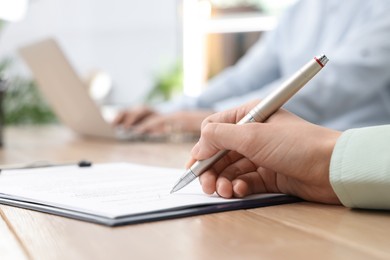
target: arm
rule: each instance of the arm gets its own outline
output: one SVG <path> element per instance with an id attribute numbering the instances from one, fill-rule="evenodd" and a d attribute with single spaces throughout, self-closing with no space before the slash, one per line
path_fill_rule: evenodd
<path id="1" fill-rule="evenodd" d="M 289 30 L 284 28 L 285 35 L 278 37 L 280 41 L 286 43 L 281 45 L 284 53 L 289 52 L 289 45 L 293 45 L 297 48 L 297 53 L 313 55 L 323 51 L 328 55 L 331 61 L 327 67 L 317 76 L 292 100 L 287 103 L 285 108 L 314 123 L 323 125 L 342 130 L 353 127 L 360 127 L 365 125 L 380 124 L 386 123 L 390 115 L 390 91 L 388 87 L 390 83 L 390 32 L 390 18 L 387 14 L 390 10 L 390 3 L 383 1 L 373 3 L 369 2 L 358 8 L 357 18 L 338 17 L 345 28 L 337 30 L 337 34 L 333 32 L 331 22 L 318 20 L 317 31 L 326 28 L 327 35 L 320 39 L 319 42 L 311 41 L 305 45 L 306 42 L 302 42 L 302 47 L 295 42 L 288 44 L 293 36 L 288 35 Z M 238 104 L 242 104 L 254 98 L 262 98 L 271 89 L 278 85 L 287 75 L 292 73 L 290 68 L 289 73 L 282 73 L 280 81 L 275 81 L 267 84 L 242 96 L 237 95 L 233 98 L 216 104 L 217 110 L 224 110 Z M 303 30 L 303 33 L 309 33 L 304 36 L 310 39 L 317 36 Z M 290 67 L 297 63 L 292 59 L 285 62 Z M 297 25 L 292 22 L 296 26 L 291 30 L 296 33 Z M 352 6 L 357 4 L 348 3 Z"/>
<path id="2" fill-rule="evenodd" d="M 386 123 L 390 115 L 390 108 L 389 104 L 390 96 L 389 86 L 390 82 L 390 32 L 389 3 L 380 11 L 377 11 L 370 15 L 366 15 L 365 20 L 351 26 L 344 39 L 338 43 L 324 50 L 328 54 L 331 61 L 325 70 L 308 84 L 285 108 L 314 123 L 322 124 L 344 130 L 345 128 L 358 127 L 370 124 Z"/>
<path id="3" fill-rule="evenodd" d="M 309 123 L 284 110 L 280 110 L 270 117 L 266 123 L 254 123 L 243 125 L 234 124 L 241 118 L 257 103 L 253 102 L 241 107 L 212 115 L 205 120 L 202 126 L 201 138 L 192 151 L 192 157 L 188 166 L 196 160 L 207 159 L 220 150 L 229 150 L 230 152 L 210 169 L 200 176 L 201 185 L 205 193 L 211 194 L 215 192 L 225 198 L 246 196 L 257 193 L 273 193 L 278 192 L 293 195 L 309 201 L 333 204 L 343 204 L 349 207 L 381 209 L 390 209 L 390 125 L 349 130 L 343 133 Z"/>
<path id="4" fill-rule="evenodd" d="M 220 108 L 214 104 L 225 99 L 248 92 L 253 89 L 273 81 L 279 77 L 279 67 L 276 56 L 275 48 L 277 33 L 272 32 L 265 36 L 265 40 L 259 41 L 235 66 L 227 69 L 210 81 L 209 85 L 199 98 L 183 96 L 178 99 L 156 105 L 153 109 L 145 106 L 122 112 L 114 121 L 114 125 L 122 125 L 127 128 L 134 127 L 139 133 L 158 133 L 165 132 L 166 125 L 179 124 L 181 125 L 192 126 L 188 129 L 181 127 L 181 129 L 193 132 L 199 132 L 201 122 L 214 111 Z"/>
<path id="5" fill-rule="evenodd" d="M 221 73 L 209 81 L 208 85 L 197 100 L 197 107 L 202 108 L 210 108 L 215 109 L 215 104 L 221 101 L 234 97 L 239 96 L 252 91 L 272 82 L 280 77 L 279 66 L 275 46 L 277 32 L 274 31 L 265 36 L 265 39 L 260 39 L 238 62 L 238 63 L 231 67 L 226 69 Z"/>
<path id="6" fill-rule="evenodd" d="M 197 100 L 196 106 L 199 108 L 210 108 L 214 110 L 225 110 L 237 106 L 237 104 L 243 104 L 255 98 L 261 98 L 264 94 L 269 92 L 272 87 L 279 84 L 282 74 L 280 60 L 280 51 L 283 45 L 283 36 L 286 30 L 289 30 L 290 24 L 298 12 L 295 4 L 285 11 L 279 19 L 278 26 L 272 31 L 265 34 L 235 65 L 225 70 L 210 81 L 207 87 Z"/>

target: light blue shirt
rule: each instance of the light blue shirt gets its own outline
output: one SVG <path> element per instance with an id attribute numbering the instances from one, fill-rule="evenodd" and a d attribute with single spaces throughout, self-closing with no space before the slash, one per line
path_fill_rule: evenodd
<path id="1" fill-rule="evenodd" d="M 339 130 L 357 127 L 390 123 L 390 0 L 302 0 L 290 7 L 282 16 L 276 29 L 260 39 L 236 65 L 227 69 L 210 81 L 204 92 L 197 99 L 185 98 L 172 105 L 171 109 L 212 109 L 218 111 L 240 105 L 250 100 L 263 98 L 271 91 L 316 55 L 326 54 L 330 60 L 326 67 L 294 97 L 286 104 L 285 108 L 311 122 Z"/>

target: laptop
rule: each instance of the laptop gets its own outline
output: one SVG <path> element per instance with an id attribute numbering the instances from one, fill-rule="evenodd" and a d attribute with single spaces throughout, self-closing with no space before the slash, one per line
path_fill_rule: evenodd
<path id="1" fill-rule="evenodd" d="M 119 127 L 114 127 L 104 119 L 101 109 L 90 96 L 86 85 L 79 77 L 65 56 L 57 42 L 53 39 L 45 39 L 45 40 L 23 47 L 19 51 L 21 56 L 27 64 L 35 78 L 40 91 L 52 108 L 54 112 L 62 123 L 81 135 L 122 140 L 134 140 L 151 139 L 150 136 L 141 135 L 124 129 Z"/>

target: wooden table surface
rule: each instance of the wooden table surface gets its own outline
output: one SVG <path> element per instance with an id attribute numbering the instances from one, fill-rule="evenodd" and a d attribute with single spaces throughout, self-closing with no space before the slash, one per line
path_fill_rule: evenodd
<path id="1" fill-rule="evenodd" d="M 0 259 L 390 259 L 390 212 L 379 211 L 352 210 L 342 207 L 303 202 L 291 204 L 199 216 L 112 228 L 38 212 L 0 205 Z M 47 160 L 61 162 L 88 159 L 94 162 L 130 162 L 162 166 L 182 168 L 188 157 L 193 143 L 129 143 L 92 139 L 84 139 L 61 127 L 44 127 L 8 128 L 5 133 L 5 145 L 0 151 L 0 164 L 6 164 Z"/>

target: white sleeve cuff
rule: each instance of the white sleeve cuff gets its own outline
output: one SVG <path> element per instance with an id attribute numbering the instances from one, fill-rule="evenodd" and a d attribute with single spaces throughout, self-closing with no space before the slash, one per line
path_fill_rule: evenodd
<path id="1" fill-rule="evenodd" d="M 338 140 L 332 155 L 330 167 L 330 182 L 335 192 L 344 206 L 356 208 L 390 209 L 390 125 L 386 126 L 370 127 L 365 128 L 353 129 L 344 132 Z"/>

